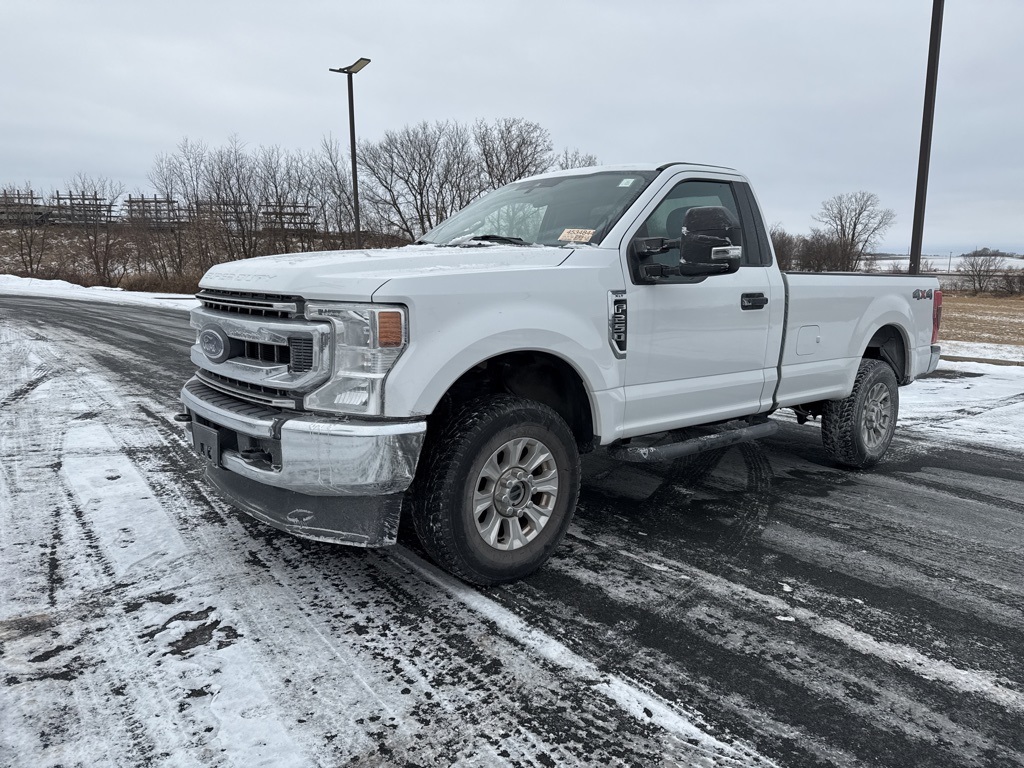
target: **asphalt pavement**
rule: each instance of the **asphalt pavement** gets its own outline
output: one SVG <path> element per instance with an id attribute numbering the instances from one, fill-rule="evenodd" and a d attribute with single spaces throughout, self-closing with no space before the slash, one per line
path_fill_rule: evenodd
<path id="1" fill-rule="evenodd" d="M 278 730 L 310 765 L 565 765 L 1024 766 L 1024 486 L 1019 453 L 934 443 L 899 431 L 886 460 L 872 471 L 846 472 L 828 464 L 817 427 L 783 417 L 775 437 L 668 464 L 626 465 L 598 451 L 586 457 L 579 510 L 563 546 L 546 568 L 522 582 L 488 590 L 465 586 L 432 567 L 407 529 L 395 549 L 369 551 L 303 542 L 263 527 L 232 511 L 204 488 L 200 464 L 172 422 L 179 389 L 193 370 L 187 352 L 195 337 L 183 312 L 41 298 L 2 296 L 0 321 L 54 356 L 42 370 L 53 385 L 53 400 L 14 393 L 0 403 L 0 427 L 23 431 L 34 410 L 74 400 L 75 375 L 114 389 L 123 409 L 75 411 L 105 424 L 120 452 L 170 518 L 188 568 L 126 578 L 103 546 L 99 512 L 70 506 L 41 486 L 67 476 L 70 458 L 27 432 L 0 454 L 10 496 L 24 506 L 4 517 L 9 552 L 30 540 L 42 554 L 18 556 L 25 593 L 5 596 L 0 633 L 8 749 L 52 760 L 56 744 L 90 728 L 89 706 L 139 724 L 109 738 L 106 757 L 119 764 L 187 764 L 233 760 L 214 741 L 225 720 L 210 720 L 229 700 L 189 677 L 203 661 L 243 650 Z M 162 656 L 146 644 L 161 639 L 159 622 L 139 606 L 206 629 L 176 635 Z M 162 710 L 180 739 L 153 725 Z M 54 689 L 65 693 L 71 705 L 50 704 Z"/>

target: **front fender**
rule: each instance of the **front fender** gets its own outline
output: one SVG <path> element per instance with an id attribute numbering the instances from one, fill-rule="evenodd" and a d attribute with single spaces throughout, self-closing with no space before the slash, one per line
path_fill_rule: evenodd
<path id="1" fill-rule="evenodd" d="M 531 313 L 533 322 L 528 326 L 521 325 L 516 316 L 522 312 L 522 306 L 508 306 L 503 308 L 499 306 L 432 327 L 429 334 L 412 342 L 388 377 L 385 394 L 386 415 L 419 416 L 430 414 L 444 395 L 457 380 L 474 367 L 501 354 L 523 351 L 541 351 L 560 358 L 575 370 L 589 393 L 622 387 L 622 371 L 608 344 L 607 321 L 599 317 L 600 328 L 571 313 L 552 308 Z M 415 329 L 416 321 L 414 316 L 409 324 Z"/>
<path id="2" fill-rule="evenodd" d="M 622 401 L 614 395 L 624 387 L 624 361 L 615 356 L 610 341 L 610 291 L 621 290 L 623 278 L 617 252 L 598 249 L 581 249 L 556 267 L 537 267 L 526 264 L 517 268 L 424 274 L 392 279 L 374 295 L 374 301 L 404 304 L 409 310 L 409 345 L 388 375 L 385 385 L 385 416 L 403 418 L 428 416 L 455 381 L 474 367 L 501 354 L 523 351 L 541 351 L 562 359 L 577 372 L 587 390 L 596 422 L 612 415 L 613 407 L 603 408 L 600 403 Z"/>

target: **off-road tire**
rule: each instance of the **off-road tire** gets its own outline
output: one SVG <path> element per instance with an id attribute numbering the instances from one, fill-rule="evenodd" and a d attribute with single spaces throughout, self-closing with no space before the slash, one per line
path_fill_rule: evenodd
<path id="1" fill-rule="evenodd" d="M 895 373 L 887 363 L 873 359 L 863 359 L 860 365 L 851 394 L 846 399 L 826 401 L 822 415 L 822 441 L 826 454 L 837 463 L 847 468 L 867 468 L 877 463 L 889 447 L 895 430 L 899 407 L 899 394 Z"/>
<path id="2" fill-rule="evenodd" d="M 484 586 L 523 578 L 541 567 L 559 545 L 575 511 L 580 485 L 580 462 L 576 441 L 563 419 L 551 407 L 513 395 L 490 395 L 454 408 L 428 439 L 412 491 L 411 510 L 416 535 L 432 559 L 444 569 L 467 582 Z M 509 459 L 501 449 L 514 444 L 528 446 L 545 462 L 537 468 L 538 487 L 557 485 L 556 493 L 538 491 L 533 495 L 533 477 L 527 477 L 521 487 L 511 488 L 519 503 L 529 506 L 533 519 L 498 516 L 499 503 L 475 517 L 474 507 L 485 506 L 481 499 L 491 493 L 491 479 L 484 476 Z M 514 485 L 516 476 L 528 475 L 527 462 L 518 467 L 514 464 L 499 476 Z M 492 538 L 496 531 L 508 534 L 489 544 L 481 528 L 496 521 L 489 529 Z M 546 513 L 540 526 L 532 523 L 541 507 Z M 512 550 L 512 539 L 527 541 Z M 515 513 L 503 505 L 504 512 Z"/>

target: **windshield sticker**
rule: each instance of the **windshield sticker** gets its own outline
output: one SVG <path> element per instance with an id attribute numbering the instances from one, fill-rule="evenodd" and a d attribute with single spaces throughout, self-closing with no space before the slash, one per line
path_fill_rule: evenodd
<path id="1" fill-rule="evenodd" d="M 578 229 L 568 228 L 563 231 L 557 240 L 564 242 L 576 242 L 585 243 L 590 241 L 596 230 L 592 229 Z"/>
<path id="2" fill-rule="evenodd" d="M 619 187 L 629 187 L 634 183 L 635 179 L 633 178 L 626 178 L 619 182 Z"/>

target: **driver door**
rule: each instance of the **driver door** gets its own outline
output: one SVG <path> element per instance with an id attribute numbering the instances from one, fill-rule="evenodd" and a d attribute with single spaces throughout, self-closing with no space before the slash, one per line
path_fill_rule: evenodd
<path id="1" fill-rule="evenodd" d="M 769 306 L 772 288 L 768 269 L 762 265 L 751 223 L 741 216 L 733 183 L 728 181 L 691 179 L 677 183 L 652 211 L 626 245 L 630 280 L 626 290 L 628 310 L 624 437 L 755 414 L 760 411 L 769 336 Z M 735 273 L 698 276 L 668 276 L 646 279 L 642 267 L 652 261 L 669 266 L 679 265 L 678 246 L 650 258 L 637 255 L 636 237 L 680 238 L 680 231 L 669 231 L 692 207 L 722 206 L 732 213 L 741 225 L 732 236 L 743 249 L 744 263 Z"/>

